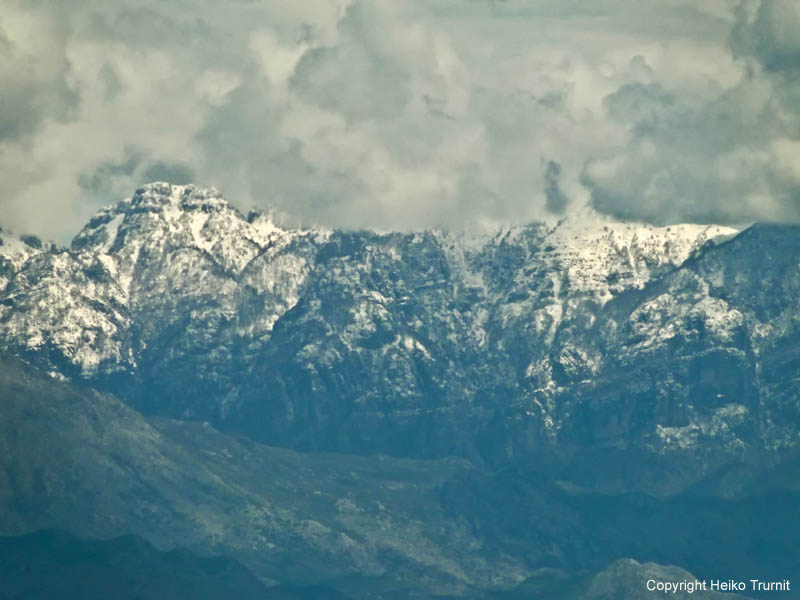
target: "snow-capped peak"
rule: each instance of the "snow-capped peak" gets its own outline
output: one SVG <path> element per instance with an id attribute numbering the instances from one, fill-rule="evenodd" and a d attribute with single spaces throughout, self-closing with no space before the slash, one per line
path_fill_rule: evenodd
<path id="1" fill-rule="evenodd" d="M 191 248 L 205 253 L 227 271 L 238 272 L 267 245 L 275 243 L 278 238 L 290 236 L 295 232 L 278 227 L 270 217 L 261 215 L 249 220 L 226 201 L 216 188 L 205 188 L 192 185 L 173 185 L 162 182 L 155 182 L 139 188 L 132 197 L 101 210 L 73 240 L 73 250 L 96 253 L 110 254 L 124 262 L 126 258 L 134 261 L 143 243 L 150 249 Z"/>
<path id="2" fill-rule="evenodd" d="M 622 286 L 640 288 L 650 280 L 654 269 L 678 266 L 688 259 L 691 254 L 708 243 L 718 243 L 737 234 L 738 230 L 728 227 L 713 225 L 683 224 L 659 227 L 644 223 L 616 221 L 588 207 L 559 221 L 547 237 L 547 242 L 552 251 L 553 258 L 557 258 L 569 275 L 571 287 L 588 292 L 594 291 L 605 298 Z"/>

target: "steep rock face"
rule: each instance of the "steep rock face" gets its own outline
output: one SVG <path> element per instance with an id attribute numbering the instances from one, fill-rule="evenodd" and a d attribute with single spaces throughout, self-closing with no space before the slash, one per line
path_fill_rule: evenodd
<path id="1" fill-rule="evenodd" d="M 588 470 L 593 455 L 599 464 L 617 465 L 616 477 L 607 469 L 583 473 L 588 483 L 612 486 L 639 481 L 645 489 L 675 492 L 690 473 L 699 476 L 741 461 L 777 460 L 781 449 L 797 446 L 800 418 L 794 381 L 798 374 L 796 324 L 800 271 L 797 262 L 800 239 L 798 228 L 760 225 L 717 247 L 710 248 L 687 261 L 682 267 L 650 283 L 645 289 L 625 292 L 606 305 L 590 328 L 578 332 L 562 329 L 562 348 L 567 344 L 599 359 L 590 378 L 568 381 L 564 388 L 540 398 L 541 403 L 552 401 L 557 405 L 560 448 L 585 457 L 575 462 Z"/>
<path id="2" fill-rule="evenodd" d="M 151 414 L 209 421 L 224 429 L 242 431 L 254 439 L 297 448 L 426 457 L 456 454 L 493 465 L 534 460 L 544 469 L 571 468 L 582 483 L 669 493 L 730 462 L 756 460 L 797 443 L 797 395 L 792 374 L 798 369 L 797 228 L 755 227 L 740 235 L 728 228 L 688 225 L 663 228 L 613 222 L 591 213 L 574 215 L 554 226 L 538 224 L 495 231 L 380 233 L 284 228 L 262 214 L 241 215 L 213 190 L 156 183 L 100 213 L 77 235 L 69 250 L 46 248 L 16 256 L 0 298 L 0 345 L 60 377 L 83 380 L 117 394 Z M 647 462 L 662 460 L 681 466 L 672 480 Z M 594 453 L 607 457 L 602 472 L 592 469 Z"/>

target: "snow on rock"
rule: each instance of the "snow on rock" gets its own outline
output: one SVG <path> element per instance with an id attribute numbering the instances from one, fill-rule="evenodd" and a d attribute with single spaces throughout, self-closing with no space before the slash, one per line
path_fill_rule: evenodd
<path id="1" fill-rule="evenodd" d="M 719 243 L 738 233 L 736 229 L 711 225 L 682 224 L 657 228 L 648 224 L 616 222 L 587 208 L 560 221 L 546 239 L 553 258 L 564 270 L 571 289 L 591 293 L 601 300 L 607 300 L 620 291 L 629 288 L 642 288 L 658 270 L 680 265 L 693 253 L 708 243 Z"/>
<path id="2" fill-rule="evenodd" d="M 454 231 L 380 232 L 290 228 L 268 213 L 240 213 L 212 189 L 154 183 L 94 215 L 66 251 L 0 231 L 0 349 L 23 355 L 55 377 L 82 378 L 164 417 L 201 419 L 271 444 L 342 452 L 479 457 L 486 460 L 587 451 L 595 445 L 624 450 L 698 456 L 703 468 L 715 468 L 747 448 L 797 445 L 796 343 L 800 336 L 799 229 L 788 226 L 753 226 L 740 235 L 732 228 L 688 224 L 665 227 L 615 222 L 588 209 L 551 224 Z M 708 471 L 686 469 L 687 478 Z"/>
<path id="3" fill-rule="evenodd" d="M 253 215 L 248 219 L 227 203 L 215 189 L 155 183 L 140 188 L 132 197 L 100 210 L 73 240 L 71 252 L 47 253 L 3 232 L 0 248 L 0 290 L 26 264 L 26 270 L 15 279 L 15 290 L 8 293 L 0 312 L 5 321 L 2 332 L 3 346 L 37 350 L 47 347 L 56 361 L 66 361 L 86 377 L 95 376 L 101 368 L 109 372 L 131 368 L 148 341 L 147 334 L 136 343 L 130 338 L 131 316 L 145 312 L 164 316 L 164 309 L 176 311 L 191 298 L 203 302 L 215 297 L 217 317 L 201 310 L 196 314 L 212 320 L 234 318 L 243 288 L 263 297 L 261 327 L 255 327 L 256 319 L 251 319 L 246 331 L 268 332 L 276 319 L 298 301 L 297 288 L 309 270 L 305 260 L 285 251 L 297 237 L 309 237 L 312 232 L 284 229 L 274 224 L 269 216 Z M 38 254 L 41 259 L 36 263 L 29 260 Z M 323 240 L 325 232 L 313 232 Z"/>
<path id="4" fill-rule="evenodd" d="M 180 405 L 165 414 L 209 418 L 234 416 L 243 402 L 264 402 L 259 390 L 238 397 L 245 376 L 281 391 L 279 415 L 314 414 L 323 422 L 326 408 L 315 404 L 327 385 L 349 403 L 340 414 L 417 415 L 431 397 L 443 414 L 458 414 L 455 402 L 474 407 L 474 422 L 488 421 L 491 410 L 482 404 L 501 397 L 529 416 L 539 414 L 545 435 L 552 436 L 569 417 L 569 406 L 559 404 L 560 395 L 572 385 L 588 385 L 616 365 L 640 365 L 648 357 L 668 357 L 671 344 L 695 343 L 699 353 L 713 343 L 727 353 L 747 334 L 766 352 L 777 333 L 798 327 L 789 317 L 764 324 L 730 299 L 728 267 L 708 264 L 701 273 L 686 259 L 714 254 L 713 245 L 737 233 L 731 228 L 690 224 L 665 227 L 616 222 L 587 209 L 552 224 L 467 230 L 396 233 L 355 232 L 285 227 L 271 213 L 241 213 L 212 188 L 152 183 L 114 205 L 100 210 L 74 239 L 69 250 L 37 248 L 3 232 L 0 248 L 0 349 L 37 355 L 48 371 L 95 380 L 122 373 L 152 383 L 160 401 Z M 665 430 L 669 447 L 690 443 L 694 430 Z M 698 422 L 699 431 L 719 431 Z M 622 431 L 620 423 L 600 433 Z"/>
<path id="5" fill-rule="evenodd" d="M 17 271 L 32 257 L 42 252 L 47 251 L 51 244 L 46 243 L 34 236 L 17 235 L 12 231 L 0 228 L 0 292 L 4 289 Z"/>
<path id="6" fill-rule="evenodd" d="M 39 254 L 28 260 L 4 296 L 4 302 L 0 310 L 0 318 L 3 322 L 3 340 L 7 345 L 10 340 L 26 351 L 40 351 L 54 356 L 56 362 L 65 359 L 85 376 L 94 375 L 101 363 L 108 363 L 112 370 L 124 368 L 130 357 L 125 356 L 121 338 L 129 323 L 122 300 L 101 263 L 95 260 L 80 261 L 65 251 Z"/>
<path id="7" fill-rule="evenodd" d="M 331 239 L 332 232 L 322 229 L 296 230 L 276 224 L 273 215 L 254 212 L 245 217 L 214 189 L 155 182 L 138 189 L 133 196 L 99 211 L 73 240 L 70 252 L 49 253 L 3 231 L 0 249 L 0 290 L 15 277 L 14 291 L 8 291 L 2 310 L 4 346 L 31 348 L 47 347 L 88 376 L 101 368 L 128 368 L 152 341 L 191 306 L 195 323 L 235 323 L 238 335 L 254 338 L 269 336 L 277 320 L 300 301 L 304 284 L 316 267 L 317 251 Z M 702 245 L 735 233 L 732 228 L 686 225 L 659 228 L 641 224 L 618 223 L 586 209 L 549 228 L 545 225 L 411 233 L 406 252 L 398 244 L 396 234 L 375 235 L 376 259 L 389 268 L 399 267 L 405 252 L 442 253 L 449 273 L 447 281 L 431 281 L 423 287 L 452 285 L 452 293 L 462 300 L 471 339 L 482 348 L 493 339 L 499 352 L 508 344 L 498 331 L 528 330 L 547 347 L 553 344 L 563 321 L 574 318 L 587 299 L 601 305 L 623 290 L 642 287 L 655 275 L 680 264 Z M 360 297 L 351 309 L 351 322 L 341 333 L 346 344 L 365 337 L 376 324 L 390 319 L 386 307 L 390 301 L 375 290 L 358 291 L 366 264 L 342 263 L 321 276 L 346 281 Z M 650 342 L 672 335 L 674 313 L 654 303 L 671 301 L 665 297 L 639 309 L 653 314 L 635 326 Z M 704 313 L 710 330 L 721 335 L 742 320 L 720 300 L 708 297 L 694 309 Z M 560 354 L 568 371 L 589 360 L 577 351 Z M 401 346 L 412 351 L 426 347 L 406 335 Z M 131 337 L 132 323 L 147 320 Z M 206 328 L 205 340 L 210 344 L 215 334 Z"/>

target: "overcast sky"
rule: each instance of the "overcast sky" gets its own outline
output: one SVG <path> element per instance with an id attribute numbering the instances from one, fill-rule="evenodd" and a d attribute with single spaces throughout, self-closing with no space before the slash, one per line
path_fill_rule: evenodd
<path id="1" fill-rule="evenodd" d="M 473 221 L 515 223 L 551 217 L 590 203 L 603 213 L 657 223 L 694 222 L 740 223 L 755 220 L 800 221 L 800 2 L 796 0 L 749 1 L 707 0 L 305 0 L 301 1 L 217 0 L 4 0 L 0 5 L 0 224 L 62 240 L 72 236 L 96 209 L 130 195 L 139 184 L 154 180 L 213 185 L 238 207 L 274 207 L 299 222 L 385 229 L 456 226 Z"/>

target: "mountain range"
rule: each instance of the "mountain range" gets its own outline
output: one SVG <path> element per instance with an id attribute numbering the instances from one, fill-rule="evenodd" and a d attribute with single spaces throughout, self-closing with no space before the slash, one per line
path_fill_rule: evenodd
<path id="1" fill-rule="evenodd" d="M 232 555 L 267 585 L 317 583 L 356 597 L 498 597 L 553 584 L 567 598 L 638 597 L 635 591 L 598 591 L 599 582 L 674 565 L 701 576 L 792 578 L 800 561 L 796 521 L 800 428 L 800 227 L 759 223 L 741 231 L 721 226 L 679 225 L 664 227 L 616 222 L 587 210 L 553 223 L 456 231 L 376 232 L 288 226 L 272 213 L 241 213 L 212 189 L 154 182 L 93 217 L 67 247 L 0 231 L 0 328 L 4 505 L 0 534 L 16 536 L 56 527 L 93 540 L 133 533 L 165 550 L 181 545 L 199 553 Z M 584 582 L 569 591 L 559 581 Z"/>

